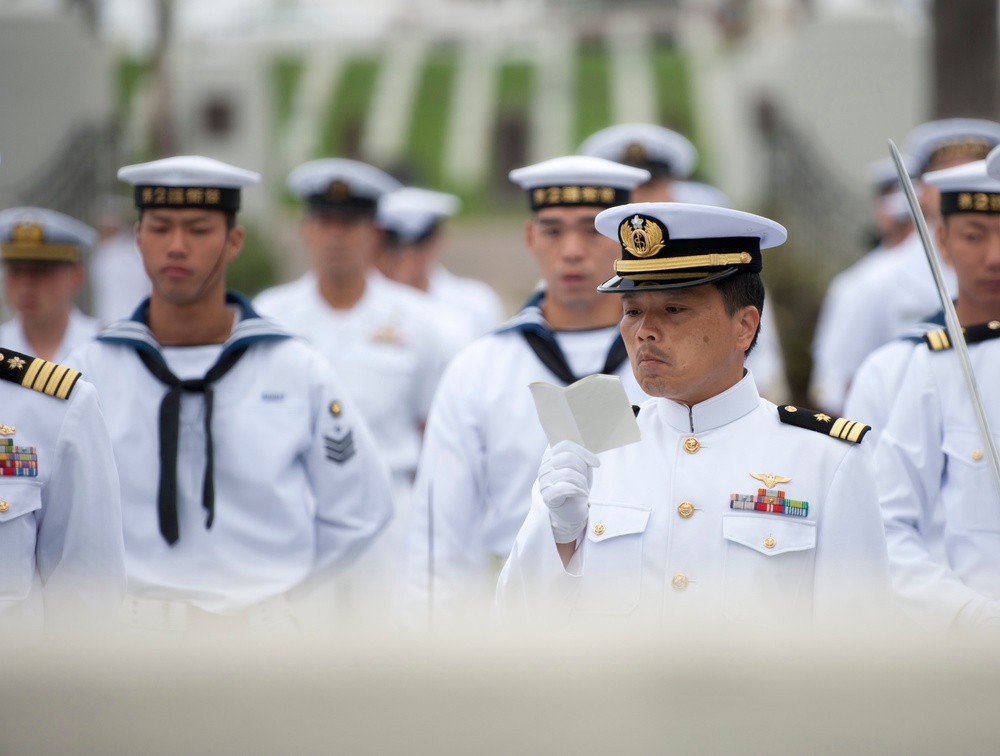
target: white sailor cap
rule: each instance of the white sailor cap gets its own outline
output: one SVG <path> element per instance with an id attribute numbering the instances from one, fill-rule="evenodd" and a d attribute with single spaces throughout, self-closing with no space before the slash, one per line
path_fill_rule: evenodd
<path id="1" fill-rule="evenodd" d="M 986 168 L 988 174 L 996 178 L 1000 178 L 1000 146 L 999 146 L 990 152 L 985 160 Z"/>
<path id="2" fill-rule="evenodd" d="M 310 161 L 295 168 L 287 177 L 287 187 L 295 196 L 305 200 L 311 209 L 322 211 L 334 210 L 374 215 L 378 201 L 383 195 L 401 188 L 401 184 L 387 173 L 369 164 L 344 158 L 328 158 Z"/>
<path id="3" fill-rule="evenodd" d="M 931 164 L 947 160 L 958 159 L 965 161 L 980 160 L 984 159 L 992 148 L 1000 144 L 1000 123 L 982 119 L 952 118 L 924 123 L 911 130 L 903 140 L 902 151 L 911 155 L 915 158 L 921 172 L 926 171 Z"/>
<path id="4" fill-rule="evenodd" d="M 376 217 L 376 223 L 384 229 L 394 234 L 405 244 L 413 244 L 424 240 L 434 232 L 440 220 L 452 216 L 458 212 L 461 206 L 461 200 L 455 195 L 413 187 L 405 187 L 384 195 L 379 199 Z"/>
<path id="5" fill-rule="evenodd" d="M 509 174 L 509 179 L 526 190 L 530 208 L 534 212 L 547 207 L 566 207 L 587 206 L 608 208 L 628 202 L 635 187 L 649 180 L 650 172 L 597 157 L 576 155 L 560 157 L 513 170 Z"/>
<path id="6" fill-rule="evenodd" d="M 665 174 L 673 178 L 682 179 L 690 175 L 697 160 L 697 150 L 686 137 L 666 127 L 645 123 L 615 125 L 596 132 L 583 141 L 577 150 L 578 154 L 599 157 L 649 170 L 652 175 Z"/>
<path id="7" fill-rule="evenodd" d="M 730 198 L 721 190 L 707 183 L 692 181 L 676 181 L 671 186 L 671 191 L 674 201 L 682 203 L 713 206 L 727 208 L 733 206 Z"/>
<path id="8" fill-rule="evenodd" d="M 98 235 L 95 229 L 69 216 L 49 209 L 30 207 L 15 207 L 0 212 L 0 249 L 3 261 L 60 262 L 78 263 L 83 253 L 93 247 Z"/>
<path id="9" fill-rule="evenodd" d="M 239 211 L 241 187 L 258 183 L 261 177 L 259 173 L 239 168 L 214 159 L 202 156 L 175 156 L 154 161 L 122 167 L 117 174 L 119 180 L 134 186 L 134 200 L 137 208 L 199 208 L 219 210 L 225 212 Z"/>
<path id="10" fill-rule="evenodd" d="M 899 186 L 899 177 L 892 157 L 888 156 L 868 163 L 867 174 L 870 182 L 878 194 L 886 193 Z M 916 178 L 919 174 L 919 167 L 915 158 L 908 154 L 900 154 L 909 178 Z"/>
<path id="11" fill-rule="evenodd" d="M 969 212 L 1000 214 L 1000 179 L 989 176 L 985 159 L 926 174 L 923 178 L 924 182 L 937 187 L 941 194 L 941 215 Z"/>
<path id="12" fill-rule="evenodd" d="M 761 250 L 781 245 L 787 238 L 786 228 L 770 219 L 732 209 L 681 203 L 634 203 L 602 211 L 595 220 L 597 231 L 622 244 L 622 258 L 615 263 L 616 275 L 597 288 L 600 292 L 623 293 L 635 289 L 654 290 L 685 288 L 717 281 L 739 272 L 761 272 Z"/>

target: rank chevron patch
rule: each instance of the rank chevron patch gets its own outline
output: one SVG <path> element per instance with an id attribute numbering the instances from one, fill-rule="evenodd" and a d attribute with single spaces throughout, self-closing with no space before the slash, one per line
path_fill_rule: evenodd
<path id="1" fill-rule="evenodd" d="M 348 432 L 339 438 L 335 438 L 328 436 L 324 436 L 324 443 L 325 455 L 328 460 L 338 464 L 342 464 L 354 456 L 356 450 L 353 441 L 353 432 L 349 430 Z"/>

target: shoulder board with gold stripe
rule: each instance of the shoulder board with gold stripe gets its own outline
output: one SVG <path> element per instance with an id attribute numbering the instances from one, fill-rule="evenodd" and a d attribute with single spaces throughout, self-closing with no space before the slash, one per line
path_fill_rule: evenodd
<path id="1" fill-rule="evenodd" d="M 789 405 L 777 408 L 781 422 L 816 432 L 853 443 L 860 443 L 866 434 L 870 430 L 870 426 L 843 418 L 833 418 L 827 414 L 806 408 Z"/>
<path id="2" fill-rule="evenodd" d="M 68 399 L 74 387 L 81 376 L 79 371 L 39 358 L 11 351 L 0 347 L 0 379 L 8 381 L 63 400 Z"/>
<path id="3" fill-rule="evenodd" d="M 962 329 L 967 344 L 977 343 L 1000 337 L 1000 321 L 994 320 L 988 322 L 969 326 Z M 925 333 L 923 338 L 930 351 L 943 351 L 951 349 L 953 345 L 946 329 L 940 329 Z"/>

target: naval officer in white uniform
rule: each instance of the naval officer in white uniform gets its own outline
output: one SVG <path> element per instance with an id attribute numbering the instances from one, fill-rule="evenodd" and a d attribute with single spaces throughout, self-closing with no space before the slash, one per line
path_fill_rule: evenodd
<path id="1" fill-rule="evenodd" d="M 895 401 L 878 445 L 875 458 L 894 583 L 904 610 L 922 626 L 935 633 L 952 629 L 1000 632 L 1000 494 L 993 483 L 988 456 L 947 329 L 929 331 L 911 349 L 912 354 L 894 388 Z M 940 190 L 943 221 L 936 236 L 941 254 L 953 266 L 959 292 L 955 306 L 995 444 L 1000 442 L 1000 402 L 995 387 L 1000 364 L 1000 187 L 1000 150 L 990 153 L 991 177 L 982 161 L 938 172 L 929 177 Z"/>
<path id="2" fill-rule="evenodd" d="M 642 441 L 597 455 L 567 440 L 546 450 L 532 497 L 532 507 L 499 581 L 498 600 L 505 615 L 539 621 L 612 624 L 648 623 L 674 630 L 707 627 L 717 631 L 729 624 L 792 632 L 817 622 L 862 627 L 884 613 L 891 599 L 887 556 L 864 425 L 791 406 L 779 408 L 760 397 L 744 361 L 757 335 L 762 304 L 761 251 L 784 242 L 786 229 L 768 219 L 728 209 L 672 203 L 639 203 L 607 210 L 597 217 L 597 230 L 623 245 L 615 275 L 599 289 L 618 296 L 623 310 L 622 335 L 639 385 L 654 398 L 642 404 L 637 415 Z"/>
<path id="3" fill-rule="evenodd" d="M 403 619 L 411 626 L 441 628 L 487 618 L 498 571 L 527 512 L 531 486 L 547 441 L 535 413 L 528 385 L 536 380 L 563 385 L 597 372 L 620 375 L 633 402 L 646 398 L 633 379 L 617 328 L 621 308 L 595 289 L 611 273 L 618 246 L 596 233 L 592 221 L 602 209 L 627 202 L 632 188 L 649 177 L 646 171 L 591 157 L 567 156 L 511 171 L 510 179 L 525 189 L 533 217 L 525 224 L 525 243 L 538 265 L 545 285 L 517 315 L 494 333 L 478 340 L 454 357 L 435 398 L 415 487 L 412 522 L 407 529 L 405 582 L 402 588 Z"/>
<path id="4" fill-rule="evenodd" d="M 243 631 L 262 625 L 281 627 L 307 591 L 357 558 L 392 516 L 387 474 L 371 435 L 343 383 L 315 350 L 257 315 L 246 299 L 225 291 L 225 270 L 240 252 L 244 231 L 235 222 L 242 186 L 257 183 L 260 175 L 204 157 L 184 156 L 121 168 L 119 178 L 132 186 L 140 216 L 134 232 L 153 291 L 130 319 L 115 324 L 71 357 L 98 388 L 111 432 L 121 479 L 124 532 L 130 593 L 122 615 L 127 624 L 150 629 Z"/>
<path id="5" fill-rule="evenodd" d="M 0 211 L 0 242 L 2 253 L 5 303 L 16 315 L 0 327 L 0 343 L 9 349 L 38 356 L 56 362 L 64 361 L 73 349 L 94 337 L 100 328 L 99 321 L 82 313 L 72 302 L 83 286 L 85 278 L 83 257 L 91 251 L 98 233 L 85 224 L 67 215 L 43 208 L 18 207 Z"/>

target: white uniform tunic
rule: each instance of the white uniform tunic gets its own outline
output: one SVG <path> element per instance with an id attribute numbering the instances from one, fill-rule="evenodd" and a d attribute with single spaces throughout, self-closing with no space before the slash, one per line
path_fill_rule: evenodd
<path id="1" fill-rule="evenodd" d="M 835 280 L 824 303 L 813 344 L 813 369 L 810 388 L 812 400 L 828 412 L 840 412 L 854 374 L 866 356 L 880 346 L 908 332 L 910 328 L 940 310 L 940 300 L 919 237 L 914 233 L 892 251 L 857 266 Z M 954 294 L 956 285 L 953 270 L 944 266 L 943 271 L 950 291 Z"/>
<path id="2" fill-rule="evenodd" d="M 88 267 L 92 293 L 93 313 L 102 324 L 108 324 L 120 319 L 128 318 L 140 303 L 149 296 L 150 282 L 146 274 L 140 252 L 136 246 L 133 233 L 130 229 L 101 242 L 91 254 Z"/>
<path id="3" fill-rule="evenodd" d="M 166 388 L 139 359 L 136 349 L 161 350 L 142 320 L 119 321 L 73 355 L 73 362 L 93 380 L 102 398 L 121 476 L 125 544 L 131 593 L 139 598 L 188 602 L 205 611 L 230 615 L 291 590 L 313 575 L 319 577 L 348 564 L 362 552 L 392 516 L 387 473 L 355 403 L 322 357 L 312 348 L 256 316 L 245 300 L 229 295 L 241 314 L 223 349 L 250 346 L 233 368 L 214 383 L 213 435 L 215 510 L 213 527 L 207 529 L 202 490 L 206 456 L 203 394 L 182 394 L 177 469 L 178 540 L 171 546 L 160 533 L 157 504 L 160 472 L 159 413 Z M 185 372 L 205 356 L 197 346 L 188 358 L 171 349 L 173 367 Z"/>
<path id="4" fill-rule="evenodd" d="M 321 297 L 315 277 L 308 275 L 294 282 L 266 290 L 255 299 L 254 306 L 260 313 L 309 341 L 334 367 L 367 422 L 397 483 L 408 487 L 412 481 L 420 452 L 421 434 L 439 378 L 451 353 L 451 342 L 442 336 L 435 315 L 423 303 L 424 295 L 408 287 L 389 281 L 379 274 L 370 273 L 362 300 L 349 310 L 335 310 Z"/>
<path id="5" fill-rule="evenodd" d="M 5 634 L 13 631 L 33 634 L 43 627 L 72 632 L 113 623 L 126 590 L 119 487 L 111 443 L 92 384 L 79 380 L 65 401 L 5 380 L 0 381 L 0 422 L 8 428 L 1 428 L 5 468 L 14 462 L 6 454 L 33 455 L 35 460 L 23 460 L 36 475 L 0 475 L 0 626 Z M 19 381 L 32 367 L 33 359 L 0 347 L 0 370 Z M 6 452 L 7 445 L 24 451 Z"/>
<path id="6" fill-rule="evenodd" d="M 79 346 L 91 340 L 100 330 L 100 324 L 98 320 L 85 315 L 74 307 L 71 311 L 66 331 L 60 344 L 52 358 L 52 362 L 61 363 Z M 31 354 L 35 351 L 28 342 L 19 318 L 16 317 L 0 325 L 0 344 L 11 350 Z"/>
<path id="7" fill-rule="evenodd" d="M 531 489 L 546 442 L 528 386 L 535 381 L 563 384 L 534 353 L 521 332 L 525 329 L 540 329 L 550 334 L 535 299 L 499 332 L 477 340 L 454 358 L 443 378 L 429 417 L 424 450 L 414 489 L 411 524 L 406 529 L 406 566 L 402 595 L 403 619 L 412 626 L 425 626 L 429 617 L 435 626 L 485 617 L 493 598 L 497 569 L 508 553 L 527 512 Z M 582 376 L 603 370 L 610 348 L 619 337 L 617 328 L 554 334 L 574 375 Z M 627 358 L 615 370 L 632 402 L 638 403 L 648 398 L 637 385 Z"/>
<path id="8" fill-rule="evenodd" d="M 504 306 L 498 294 L 487 284 L 475 279 L 457 276 L 441 265 L 436 265 L 430 273 L 428 293 L 434 300 L 458 310 L 469 323 L 471 334 L 475 337 L 486 334 L 500 325 L 504 318 Z"/>
<path id="9" fill-rule="evenodd" d="M 894 585 L 905 611 L 929 630 L 944 630 L 952 626 L 963 606 L 1000 597 L 1000 497 L 995 488 L 971 403 L 953 351 L 932 352 L 922 344 L 915 349 L 895 405 L 876 452 L 881 502 L 891 557 Z M 1000 444 L 1000 397 L 993 388 L 1000 370 L 1000 338 L 969 345 L 970 358 L 996 442 Z M 937 507 L 943 509 L 945 563 L 936 560 L 924 537 L 920 524 L 931 520 Z"/>
<path id="10" fill-rule="evenodd" d="M 868 449 L 862 446 L 782 423 L 774 405 L 760 398 L 750 373 L 731 389 L 691 408 L 661 398 L 646 401 L 637 417 L 643 441 L 601 454 L 601 465 L 594 470 L 587 529 L 567 571 L 558 556 L 547 509 L 535 485 L 532 506 L 497 587 L 503 613 L 538 620 L 619 623 L 625 620 L 655 622 L 675 630 L 732 623 L 787 630 L 814 622 L 860 625 L 885 613 L 891 599 L 887 554 Z M 754 496 L 759 490 L 809 504 L 807 517 L 730 508 L 733 495 Z M 783 476 L 768 484 L 751 476 Z"/>

